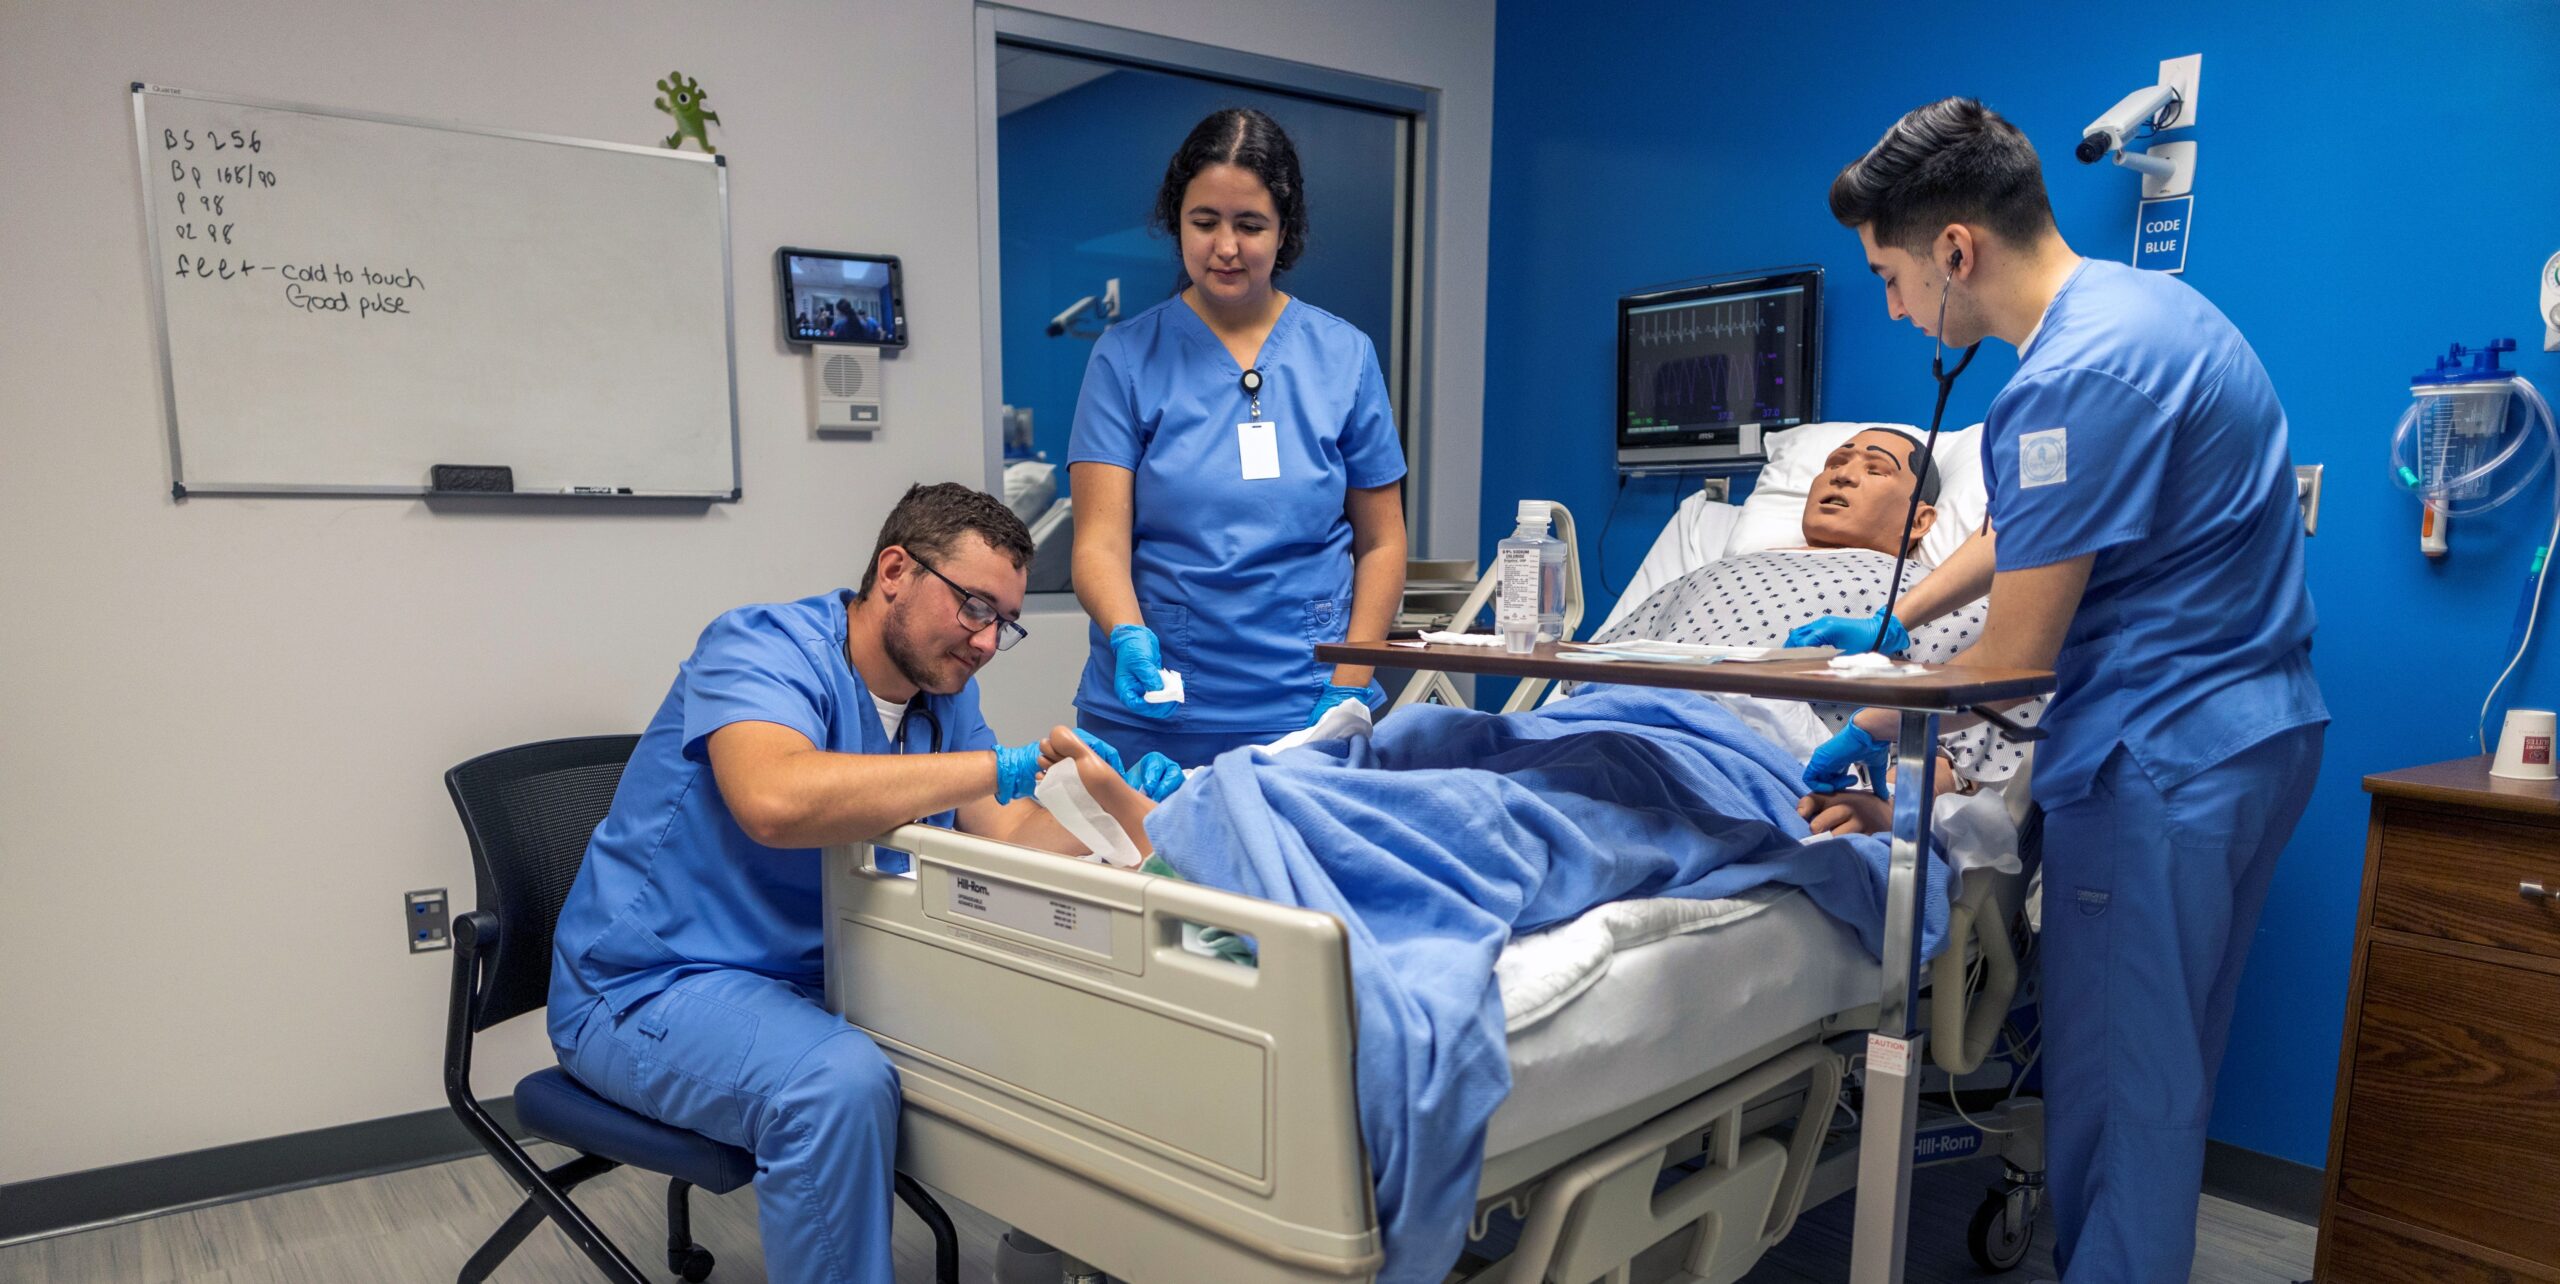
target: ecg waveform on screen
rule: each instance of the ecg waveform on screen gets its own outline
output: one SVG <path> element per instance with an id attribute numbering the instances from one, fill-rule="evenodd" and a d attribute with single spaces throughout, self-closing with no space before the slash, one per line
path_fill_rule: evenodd
<path id="1" fill-rule="evenodd" d="M 1787 417 L 1786 357 L 1782 352 L 1789 309 L 1772 299 L 1639 313 L 1628 318 L 1630 405 L 1641 420 L 1661 425 L 1782 420 Z"/>

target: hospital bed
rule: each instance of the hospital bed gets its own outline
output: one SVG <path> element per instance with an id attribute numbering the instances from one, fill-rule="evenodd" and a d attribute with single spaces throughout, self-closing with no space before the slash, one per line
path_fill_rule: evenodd
<path id="1" fill-rule="evenodd" d="M 826 853 L 828 1004 L 873 1035 L 900 1070 L 906 1103 L 899 1164 L 907 1173 L 1128 1281 L 1308 1281 L 1370 1278 L 1382 1260 L 1352 1077 L 1354 1025 L 1345 929 L 1329 916 L 921 826 L 905 826 L 879 841 L 912 856 L 912 877 L 880 872 L 868 844 Z M 1516 1248 L 1499 1263 L 1465 1263 L 1472 1280 L 1618 1280 L 1635 1254 L 1686 1231 L 1685 1279 L 1731 1281 L 1788 1232 L 1801 1209 L 1854 1183 L 1857 1158 L 1832 1125 L 1860 1035 L 1886 1020 L 1876 964 L 1848 930 L 1791 890 L 1717 902 L 1624 901 L 1512 946 L 1502 964 L 1514 1089 L 1491 1120 L 1477 1192 L 1479 1233 L 1506 1214 L 1520 1219 Z M 2018 981 L 2010 934 L 2019 880 L 1985 869 L 1964 878 L 1927 1004 L 1930 1053 L 1949 1074 L 1973 1071 L 1993 1043 Z M 1260 965 L 1244 967 L 1184 947 L 1186 924 L 1221 928 L 1253 939 Z M 2031 1148 L 2032 1102 L 1986 1121 Z M 1729 538 L 1747 515 L 1691 512 L 1687 526 L 1722 524 Z M 1671 557 L 1708 537 L 1674 522 Z"/>

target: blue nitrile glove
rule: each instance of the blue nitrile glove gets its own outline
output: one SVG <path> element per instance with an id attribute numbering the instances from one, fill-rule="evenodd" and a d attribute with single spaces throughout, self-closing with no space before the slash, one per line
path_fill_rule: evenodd
<path id="1" fill-rule="evenodd" d="M 1037 783 L 1039 746 L 1035 743 L 1016 747 L 999 747 L 994 750 L 997 762 L 996 802 L 1001 806 L 1033 795 Z"/>
<path id="2" fill-rule="evenodd" d="M 1879 610 L 1874 616 L 1861 620 L 1835 616 L 1825 617 L 1794 629 L 1786 637 L 1788 647 L 1832 646 L 1846 655 L 1880 649 L 1876 647 L 1878 623 L 1883 622 L 1885 629 L 1881 654 L 1901 655 L 1912 645 L 1907 629 L 1899 619 Z"/>
<path id="3" fill-rule="evenodd" d="M 1171 718 L 1177 707 L 1176 703 L 1148 703 L 1142 698 L 1146 692 L 1162 689 L 1160 650 L 1157 636 L 1144 625 L 1120 625 L 1108 634 L 1108 643 L 1114 654 L 1114 692 L 1129 712 L 1152 719 Z"/>
<path id="4" fill-rule="evenodd" d="M 1312 726 L 1323 718 L 1329 709 L 1341 703 L 1350 702 L 1366 703 L 1367 691 L 1365 687 L 1352 687 L 1328 683 L 1312 710 L 1307 725 Z"/>
<path id="5" fill-rule="evenodd" d="M 1120 753 L 1107 742 L 1089 732 L 1079 728 L 1075 732 L 1078 738 L 1085 742 L 1115 773 L 1122 773 L 1124 769 Z"/>
<path id="6" fill-rule="evenodd" d="M 1857 782 L 1850 768 L 1862 763 L 1868 766 L 1877 796 L 1889 797 L 1885 776 L 1892 748 L 1857 725 L 1853 719 L 1845 729 L 1819 746 L 1809 758 L 1803 778 L 1806 787 L 1814 793 L 1839 793 L 1854 788 Z"/>
<path id="7" fill-rule="evenodd" d="M 1121 774 L 1124 780 L 1153 801 L 1162 802 L 1185 783 L 1186 777 L 1178 763 L 1159 752 L 1149 752 Z"/>

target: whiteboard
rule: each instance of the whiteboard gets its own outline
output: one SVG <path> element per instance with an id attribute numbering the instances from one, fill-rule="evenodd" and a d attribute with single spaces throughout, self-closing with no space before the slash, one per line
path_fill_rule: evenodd
<path id="1" fill-rule="evenodd" d="M 739 474 L 725 163 L 708 155 L 405 119 L 135 84 L 134 97 L 176 494 L 315 493 L 421 495 L 436 464 L 507 466 L 517 493 L 736 498 Z"/>

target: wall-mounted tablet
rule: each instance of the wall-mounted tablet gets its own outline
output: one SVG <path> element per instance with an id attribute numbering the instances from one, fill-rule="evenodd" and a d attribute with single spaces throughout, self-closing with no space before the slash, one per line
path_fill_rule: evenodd
<path id="1" fill-rule="evenodd" d="M 783 331 L 789 342 L 798 345 L 818 344 L 905 347 L 908 339 L 900 260 L 896 256 L 815 250 L 785 247 L 776 251 L 775 261 Z"/>

